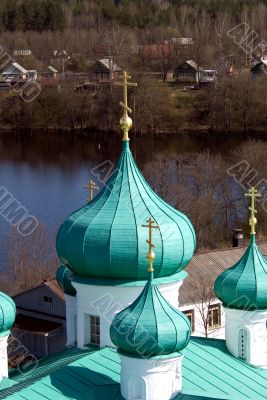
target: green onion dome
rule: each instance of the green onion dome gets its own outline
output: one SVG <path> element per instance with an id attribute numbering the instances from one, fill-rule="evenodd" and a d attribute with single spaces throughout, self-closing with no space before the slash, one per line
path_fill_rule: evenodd
<path id="1" fill-rule="evenodd" d="M 71 279 L 73 274 L 71 270 L 67 267 L 65 265 L 61 265 L 58 269 L 56 275 L 57 282 L 60 287 L 64 292 L 64 293 L 72 296 L 76 296 L 76 289 L 72 286 Z"/>
<path id="2" fill-rule="evenodd" d="M 230 308 L 246 310 L 261 309 L 267 309 L 267 262 L 259 250 L 255 240 L 255 234 L 251 234 L 249 246 L 242 257 L 233 267 L 226 270 L 218 276 L 215 282 L 214 289 L 216 295 L 222 302 L 226 306 Z"/>
<path id="3" fill-rule="evenodd" d="M 2 292 L 0 292 L 0 336 L 6 334 L 10 330 L 14 323 L 16 315 L 16 307 L 14 302 L 9 296 Z"/>
<path id="4" fill-rule="evenodd" d="M 149 215 L 160 228 L 155 236 L 155 241 L 158 251 L 158 257 L 154 266 L 156 278 L 171 276 L 183 270 L 192 258 L 196 243 L 195 233 L 192 225 L 188 218 L 165 202 L 153 192 L 138 169 L 131 153 L 128 142 L 124 141 L 121 155 L 114 172 L 101 192 L 88 204 L 69 216 L 60 228 L 57 237 L 57 252 L 63 264 L 67 266 L 77 274 L 87 277 L 115 279 L 140 280 L 146 280 L 147 276 L 145 231 L 142 227 Z"/>
<path id="5" fill-rule="evenodd" d="M 171 354 L 180 351 L 187 346 L 190 336 L 191 329 L 189 320 L 184 314 L 170 305 L 161 294 L 153 280 L 153 273 L 149 273 L 149 279 L 141 294 L 131 305 L 116 315 L 110 327 L 110 336 L 113 343 L 121 352 L 129 354 L 140 355 L 147 358 L 148 357 Z"/>

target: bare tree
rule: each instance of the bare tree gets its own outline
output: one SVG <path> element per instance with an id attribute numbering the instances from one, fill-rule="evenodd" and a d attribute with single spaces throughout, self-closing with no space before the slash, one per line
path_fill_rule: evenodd
<path id="1" fill-rule="evenodd" d="M 15 228 L 11 230 L 8 236 L 5 240 L 5 245 L 8 250 L 9 248 L 7 269 L 9 274 L 1 273 L 0 278 L 1 289 L 13 295 L 21 291 L 32 287 L 40 283 L 44 280 L 49 280 L 54 278 L 58 260 L 54 246 L 54 239 L 50 238 L 43 224 L 39 224 L 38 228 L 28 237 L 22 237 Z"/>
<path id="2" fill-rule="evenodd" d="M 199 313 L 200 317 L 201 327 L 206 338 L 211 334 L 215 333 L 219 329 L 221 328 L 220 324 L 214 327 L 211 323 L 211 307 L 215 300 L 215 296 L 213 286 L 214 286 L 214 282 L 209 276 L 200 278 L 199 276 L 195 277 L 190 277 L 191 281 L 192 299 L 193 304 Z"/>
<path id="3" fill-rule="evenodd" d="M 220 12 L 216 14 L 215 20 L 215 24 L 214 28 L 218 42 L 217 44 L 216 42 L 216 48 L 218 43 L 219 51 L 219 57 L 221 60 L 224 55 L 224 44 L 226 38 L 227 40 L 227 31 L 229 30 L 230 22 L 230 17 L 228 13 L 226 12 Z"/>
<path id="4" fill-rule="evenodd" d="M 124 39 L 124 37 L 120 28 L 119 27 L 115 27 L 113 26 L 112 28 L 104 30 L 103 35 L 101 39 L 104 53 L 105 53 L 104 56 L 109 58 L 109 62 L 110 80 L 112 79 L 113 67 L 113 63 L 118 62 L 118 58 L 121 54 L 123 49 Z"/>

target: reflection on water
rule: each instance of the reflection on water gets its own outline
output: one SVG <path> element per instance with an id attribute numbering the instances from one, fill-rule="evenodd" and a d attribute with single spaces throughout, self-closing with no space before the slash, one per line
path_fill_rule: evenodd
<path id="1" fill-rule="evenodd" d="M 59 135 L 49 134 L 45 132 L 31 136 L 26 134 L 3 134 L 0 138 L 0 185 L 5 187 L 35 216 L 43 222 L 51 235 L 55 236 L 58 228 L 68 214 L 86 203 L 87 193 L 83 187 L 88 180 L 92 178 L 91 173 L 92 168 L 104 161 L 109 160 L 115 164 L 121 149 L 121 133 L 99 134 L 92 132 L 89 137 L 74 137 L 66 133 Z M 163 153 L 168 155 L 170 160 L 179 154 L 208 150 L 213 153 L 218 152 L 227 155 L 233 147 L 237 146 L 239 142 L 238 138 L 230 142 L 223 136 L 219 137 L 203 135 L 194 135 L 181 136 L 173 135 L 157 137 L 131 137 L 131 147 L 141 171 L 147 163 L 154 160 L 156 156 Z M 1 216 L 0 221 L 0 233 L 3 240 L 10 228 L 9 224 Z M 7 262 L 5 246 L 1 246 L 1 255 L 0 268 L 4 268 Z M 97 182 L 100 187 L 101 183 Z"/>
<path id="2" fill-rule="evenodd" d="M 30 165 L 34 166 L 42 164 L 52 164 L 63 167 L 71 168 L 75 163 L 80 164 L 81 161 L 100 162 L 107 159 L 115 161 L 117 158 L 121 148 L 121 133 L 102 134 L 94 132 L 85 137 L 77 136 L 73 136 L 68 133 L 54 134 L 45 132 L 33 135 L 22 133 L 16 135 L 13 133 L 0 135 L 0 160 L 7 160 L 11 162 L 26 162 Z M 130 142 L 132 151 L 139 164 L 153 159 L 154 154 L 162 153 L 175 154 L 179 154 L 198 151 L 203 151 L 209 149 L 211 152 L 228 153 L 230 149 L 235 147 L 240 143 L 241 138 L 237 136 L 230 139 L 224 134 L 195 133 L 193 134 L 176 135 L 178 134 L 155 136 L 156 135 L 137 137 L 132 133 Z"/>

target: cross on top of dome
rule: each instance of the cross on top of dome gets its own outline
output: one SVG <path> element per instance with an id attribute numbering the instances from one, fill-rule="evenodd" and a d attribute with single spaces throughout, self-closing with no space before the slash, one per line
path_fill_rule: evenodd
<path id="1" fill-rule="evenodd" d="M 115 83 L 123 87 L 124 98 L 121 104 L 123 108 L 123 116 L 120 121 L 122 129 L 124 133 L 122 151 L 115 170 L 96 198 L 70 215 L 61 226 L 57 236 L 57 249 L 61 262 L 74 273 L 74 278 L 83 280 L 98 279 L 109 279 L 111 283 L 120 285 L 123 279 L 125 284 L 147 280 L 147 261 L 149 264 L 150 278 L 179 280 L 185 273 L 180 274 L 190 261 L 196 246 L 196 239 L 194 229 L 189 219 L 183 214 L 168 204 L 155 193 L 148 184 L 136 164 L 130 149 L 128 134 L 132 122 L 128 115 L 131 110 L 128 106 L 128 86 L 136 86 L 136 83 L 129 82 L 130 76 L 124 72 L 120 82 Z M 151 217 L 147 222 L 150 232 L 149 243 L 149 251 L 144 243 L 147 238 L 146 230 L 142 227 L 144 214 Z M 90 199 L 94 196 L 91 187 L 91 181 L 88 186 Z M 158 234 L 152 239 L 152 230 L 157 226 Z M 157 255 L 156 259 L 153 250 L 154 243 L 157 247 Z"/>
<path id="2" fill-rule="evenodd" d="M 129 82 L 128 83 L 128 79 L 132 79 L 131 78 L 130 74 L 129 76 L 125 70 L 120 78 L 121 80 L 122 78 L 122 82 L 115 82 L 115 85 L 118 85 L 123 87 L 123 93 L 124 97 L 123 102 L 120 102 L 120 104 L 123 108 L 123 115 L 121 119 L 120 120 L 120 124 L 121 128 L 124 132 L 123 141 L 129 141 L 129 138 L 128 133 L 132 126 L 132 119 L 128 116 L 128 112 L 130 113 L 132 112 L 131 108 L 128 107 L 128 87 L 133 86 L 137 86 L 137 83 Z"/>
<path id="3" fill-rule="evenodd" d="M 255 207 L 255 199 L 261 197 L 261 193 L 254 187 L 251 187 L 248 193 L 245 193 L 245 196 L 251 198 L 251 204 L 249 208 L 250 212 L 250 215 L 249 224 L 251 227 L 251 231 L 250 233 L 254 235 L 256 233 L 255 231 L 255 227 L 257 223 L 257 219 L 256 219 L 255 215 L 257 212 L 256 208 Z"/>

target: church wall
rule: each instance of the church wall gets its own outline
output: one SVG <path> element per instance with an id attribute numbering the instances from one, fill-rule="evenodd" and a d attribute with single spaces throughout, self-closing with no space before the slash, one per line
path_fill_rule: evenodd
<path id="1" fill-rule="evenodd" d="M 109 332 L 111 324 L 115 315 L 134 301 L 138 297 L 144 286 L 101 286 L 77 283 L 73 281 L 73 285 L 77 291 L 77 344 L 79 348 L 81 348 L 90 342 L 90 316 L 100 316 L 100 346 L 113 346 L 111 341 Z M 182 281 L 181 281 L 157 285 L 159 288 L 163 296 L 176 308 L 178 308 L 178 294 Z"/>
<path id="2" fill-rule="evenodd" d="M 65 294 L 64 296 L 66 305 L 66 323 L 67 337 L 66 346 L 74 346 L 77 341 L 77 299 L 76 297 Z"/>
<path id="3" fill-rule="evenodd" d="M 7 345 L 8 341 L 9 333 L 5 336 L 0 336 L 0 382 L 4 377 L 8 377 L 8 362 L 7 349 Z"/>
<path id="4" fill-rule="evenodd" d="M 267 311 L 248 311 L 225 308 L 225 320 L 226 344 L 230 353 L 237 358 L 241 358 L 249 364 L 267 369 L 267 333 L 266 329 L 267 319 Z"/>
<path id="5" fill-rule="evenodd" d="M 145 400 L 169 400 L 178 394 L 182 388 L 182 357 L 176 354 L 163 358 L 146 359 L 124 356 L 126 355 L 119 354 L 121 361 L 121 395 L 127 400 L 132 400 L 136 399 Z"/>

